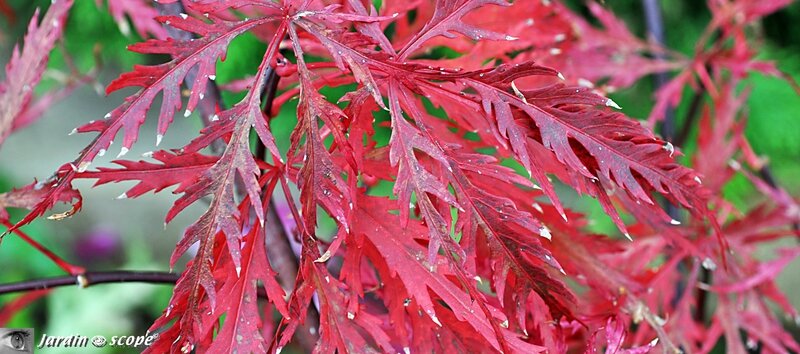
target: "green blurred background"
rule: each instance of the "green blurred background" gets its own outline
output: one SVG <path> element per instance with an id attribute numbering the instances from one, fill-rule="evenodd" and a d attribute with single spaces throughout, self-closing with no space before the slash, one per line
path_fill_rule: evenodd
<path id="1" fill-rule="evenodd" d="M 195 205 L 166 227 L 160 222 L 174 199 L 169 193 L 149 194 L 135 200 L 114 200 L 131 184 L 106 186 L 90 190 L 91 182 L 81 181 L 75 184 L 84 192 L 84 211 L 72 218 L 58 222 L 40 220 L 25 228 L 26 232 L 68 260 L 94 270 L 134 269 L 167 271 L 169 256 L 184 227 L 201 214 L 202 207 Z M 37 339 L 43 332 L 56 335 L 84 334 L 119 335 L 143 334 L 168 303 L 172 288 L 163 285 L 117 284 L 81 289 L 70 287 L 55 290 L 14 317 L 8 325 L 12 327 L 37 327 Z M 80 89 L 68 99 L 58 104 L 37 123 L 10 137 L 0 149 L 0 191 L 46 178 L 62 163 L 72 160 L 91 139 L 93 134 L 66 136 L 74 127 L 93 119 L 98 119 L 118 105 L 131 90 L 124 90 L 107 98 L 99 94 L 90 85 Z M 796 181 L 800 173 L 800 99 L 783 80 L 755 74 L 749 82 L 754 87 L 747 106 L 750 116 L 747 134 L 757 153 L 768 157 L 778 181 L 794 195 L 800 194 L 800 186 Z M 124 37 L 113 19 L 92 0 L 77 0 L 70 18 L 63 47 L 81 72 L 86 72 L 98 65 L 93 51 L 98 48 L 103 63 L 98 82 L 104 86 L 122 72 L 130 70 L 134 63 L 157 63 L 164 58 L 147 57 L 128 52 L 126 45 L 142 40 L 135 35 Z M 796 4 L 765 19 L 760 29 L 765 39 L 761 59 L 777 60 L 779 68 L 800 80 L 800 5 Z M 703 0 L 663 1 L 668 46 L 689 55 L 710 16 Z M 60 271 L 48 260 L 15 237 L 7 237 L 0 250 L 0 283 L 60 275 Z M 265 46 L 252 36 L 244 36 L 233 42 L 226 61 L 218 66 L 218 82 L 224 83 L 255 72 Z M 0 17 L 0 65 L 7 62 L 14 44 L 22 36 L 35 7 L 48 7 L 49 0 L 23 1 L 10 0 L 18 19 L 12 23 Z M 631 117 L 645 118 L 652 106 L 652 81 L 646 79 L 629 89 L 616 93 L 613 97 Z M 641 5 L 639 0 L 606 0 L 606 5 L 627 23 L 633 32 L 644 38 L 644 27 Z M 200 129 L 199 120 L 178 117 L 166 136 L 162 148 L 181 147 Z M 725 190 L 726 196 L 744 211 L 763 199 L 744 178 L 736 178 Z M 595 204 L 576 201 L 572 204 L 587 213 L 598 231 L 616 232 L 606 216 Z M 155 148 L 155 128 L 150 119 L 142 131 L 139 142 L 128 155 L 129 160 Z M 288 104 L 273 125 L 278 142 L 286 142 L 294 121 L 293 106 Z M 49 68 L 58 71 L 68 70 L 62 50 L 55 50 Z M 797 278 L 785 274 L 780 278 L 786 289 L 800 289 Z M 108 155 L 97 160 L 93 166 L 109 166 L 117 151 L 112 149 Z M 567 1 L 573 9 L 588 15 L 581 1 Z M 323 91 L 330 97 L 339 97 L 344 91 L 340 88 Z M 789 290 L 794 305 L 800 305 L 800 296 Z M 110 353 L 127 350 L 107 348 L 90 350 Z M 0 305 L 12 300 L 16 295 L 2 295 Z M 40 90 L 53 86 L 54 80 L 46 79 Z M 226 102 L 234 102 L 238 97 L 226 94 Z M 686 146 L 683 151 L 691 155 L 693 146 Z M 12 221 L 20 218 L 23 213 L 12 214 Z M 678 117 L 687 108 L 685 103 L 678 111 Z M 285 152 L 288 144 L 282 143 L 281 148 Z"/>

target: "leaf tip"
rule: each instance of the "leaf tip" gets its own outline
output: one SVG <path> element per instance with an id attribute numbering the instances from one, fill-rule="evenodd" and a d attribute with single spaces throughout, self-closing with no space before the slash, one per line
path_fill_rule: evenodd
<path id="1" fill-rule="evenodd" d="M 624 232 L 624 235 L 627 240 L 631 242 L 633 242 L 633 238 L 631 236 L 628 232 Z"/>
<path id="2" fill-rule="evenodd" d="M 609 97 L 606 101 L 606 106 L 614 108 L 618 110 L 622 108 L 615 102 L 611 99 Z"/>
<path id="3" fill-rule="evenodd" d="M 331 254 L 330 250 L 326 250 L 326 251 L 324 254 L 314 261 L 316 263 L 323 263 L 330 259 L 331 258 Z"/>

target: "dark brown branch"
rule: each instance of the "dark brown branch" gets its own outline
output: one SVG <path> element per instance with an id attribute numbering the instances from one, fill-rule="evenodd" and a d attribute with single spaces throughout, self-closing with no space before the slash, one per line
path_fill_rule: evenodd
<path id="1" fill-rule="evenodd" d="M 274 269 L 278 274 L 278 280 L 283 288 L 288 292 L 294 290 L 300 257 L 301 247 L 293 236 L 292 230 L 287 230 L 287 226 L 277 211 L 277 206 L 273 198 L 269 204 L 265 227 L 268 257 Z M 318 340 L 318 331 L 312 329 L 319 327 L 319 312 L 317 306 L 313 306 L 308 309 L 305 320 L 295 334 L 298 344 L 307 352 L 312 352 Z M 267 70 L 267 76 L 262 96 L 264 112 L 271 120 L 271 109 L 277 90 L 280 78 L 272 68 Z M 266 161 L 268 153 L 266 148 L 259 138 L 256 144 L 256 156 Z"/>
<path id="2" fill-rule="evenodd" d="M 268 258 L 272 266 L 278 273 L 277 278 L 282 287 L 287 291 L 291 291 L 294 287 L 294 283 L 298 267 L 299 257 L 299 248 L 292 246 L 293 238 L 290 230 L 286 230 L 276 210 L 274 203 L 271 201 L 267 210 L 265 227 Z M 318 308 L 314 307 L 309 309 L 306 320 L 296 333 L 297 339 L 305 352 L 311 352 L 317 344 L 317 331 L 310 330 L 317 327 L 319 322 Z M 205 95 L 206 99 L 201 101 L 198 108 L 205 126 L 210 125 L 210 117 L 216 114 L 217 109 L 224 109 L 219 90 L 215 82 L 209 82 Z M 267 108 L 266 115 L 270 116 L 269 107 L 271 107 L 277 91 L 277 87 L 280 77 L 270 68 L 266 71 L 267 79 L 262 96 L 262 100 Z M 160 14 L 178 16 L 185 11 L 181 2 L 170 4 L 157 4 Z M 190 33 L 167 26 L 167 30 L 171 38 L 189 40 L 194 36 Z M 194 67 L 185 78 L 184 85 L 191 90 L 197 73 Z M 224 143 L 220 140 L 216 140 L 211 147 L 212 151 L 219 153 L 224 149 Z M 256 148 L 256 155 L 262 158 L 266 156 L 265 148 L 259 139 Z M 236 186 L 240 191 L 245 189 Z M 263 287 L 258 290 L 263 291 Z"/>
<path id="3" fill-rule="evenodd" d="M 109 271 L 107 272 L 86 272 L 80 275 L 71 275 L 31 280 L 5 284 L 0 284 L 0 295 L 20 292 L 24 292 L 76 285 L 83 288 L 99 284 L 110 283 L 133 282 L 140 282 L 158 284 L 174 284 L 180 275 L 174 273 L 145 271 Z"/>
<path id="4" fill-rule="evenodd" d="M 682 127 L 675 137 L 673 143 L 676 147 L 683 147 L 695 123 L 699 117 L 699 111 L 702 106 L 703 98 L 705 94 L 705 88 L 701 87 L 694 95 L 686 114 Z"/>
<path id="5" fill-rule="evenodd" d="M 781 188 L 779 184 L 775 178 L 768 163 L 764 163 L 764 164 L 758 171 L 758 175 L 763 179 L 766 184 L 775 189 L 779 189 Z M 791 225 L 796 232 L 800 232 L 800 223 L 795 223 Z"/>
<path id="6" fill-rule="evenodd" d="M 660 7 L 659 1 L 655 0 L 642 0 L 645 16 L 647 30 L 649 35 L 656 44 L 663 46 L 665 41 L 665 33 L 663 23 L 663 19 Z M 674 142 L 676 129 L 675 110 L 671 107 L 667 107 L 661 127 L 661 134 L 664 140 L 670 142 Z M 669 72 L 663 71 L 653 75 L 654 85 L 654 90 L 656 92 L 670 81 Z M 664 199 L 662 203 L 666 210 L 667 214 L 675 220 L 680 220 L 680 211 L 675 205 Z M 653 54 L 656 59 L 663 60 L 667 59 L 661 51 Z"/>
<path id="7" fill-rule="evenodd" d="M 174 285 L 180 277 L 178 273 L 151 271 L 90 271 L 82 274 L 73 276 L 71 275 L 30 280 L 13 283 L 0 284 L 0 295 L 49 289 L 68 286 L 76 286 L 83 288 L 101 284 L 128 283 L 136 282 L 140 283 L 159 284 L 167 284 Z M 258 297 L 266 299 L 267 297 L 266 292 L 261 286 L 257 290 Z"/>

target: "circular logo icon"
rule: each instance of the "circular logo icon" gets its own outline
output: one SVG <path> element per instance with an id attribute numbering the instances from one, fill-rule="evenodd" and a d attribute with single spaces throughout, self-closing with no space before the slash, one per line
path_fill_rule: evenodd
<path id="1" fill-rule="evenodd" d="M 107 341 L 105 337 L 99 335 L 95 335 L 97 336 L 92 337 L 91 342 L 94 346 L 100 348 L 100 347 L 104 347 L 107 343 Z"/>

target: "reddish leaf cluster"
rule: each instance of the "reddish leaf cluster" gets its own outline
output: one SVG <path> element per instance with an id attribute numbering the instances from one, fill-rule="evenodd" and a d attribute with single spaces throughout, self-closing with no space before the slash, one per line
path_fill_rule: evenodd
<path id="1" fill-rule="evenodd" d="M 385 1 L 380 10 L 361 0 L 334 1 L 202 0 L 182 2 L 186 12 L 160 17 L 148 1 L 109 1 L 109 9 L 125 33 L 129 17 L 137 33 L 153 38 L 129 47 L 135 52 L 171 56 L 164 64 L 137 66 L 108 85 L 107 93 L 135 86 L 138 90 L 105 116 L 75 129 L 98 134 L 74 162 L 63 165 L 50 180 L 0 195 L 0 206 L 29 208 L 31 212 L 13 227 L 26 225 L 61 202 L 73 204 L 66 217 L 80 209 L 81 196 L 71 185 L 77 179 L 97 179 L 96 185 L 133 180 L 137 183 L 120 198 L 132 198 L 173 187 L 179 196 L 166 217 L 167 222 L 191 204 L 208 201 L 207 211 L 183 233 L 170 261 L 172 267 L 194 245 L 198 245 L 176 285 L 170 304 L 151 329 L 161 334 L 148 352 L 278 352 L 304 329 L 318 337 L 315 352 L 500 352 L 510 353 L 594 351 L 641 353 L 654 349 L 708 353 L 723 336 L 729 352 L 742 353 L 753 344 L 777 353 L 800 350 L 768 305 L 768 299 L 794 320 L 799 316 L 773 282 L 779 271 L 800 254 L 797 247 L 780 251 L 777 259 L 762 262 L 753 256 L 755 246 L 793 234 L 789 226 L 800 221 L 800 209 L 792 196 L 746 171 L 739 159 L 758 169 L 760 162 L 744 137 L 741 105 L 746 94 L 735 89 L 753 69 L 782 76 L 771 64 L 755 61 L 747 26 L 790 1 L 709 0 L 714 17 L 693 58 L 686 58 L 636 38 L 622 23 L 596 2 L 587 6 L 604 27 L 598 29 L 555 0 L 489 0 Z M 703 112 L 694 171 L 675 162 L 677 148 L 623 113 L 604 93 L 630 85 L 650 73 L 682 69 L 660 93 L 650 122 L 662 119 L 665 108 L 676 104 L 686 87 L 711 97 Z M 177 112 L 187 117 L 199 109 L 208 126 L 185 147 L 148 153 L 154 161 L 115 160 L 116 166 L 88 170 L 95 157 L 104 155 L 122 131 L 119 159 L 136 143 L 149 110 L 159 109 L 155 145 L 159 145 Z M 245 98 L 229 107 L 207 93 L 216 85 L 216 66 L 233 39 L 250 31 L 268 44 L 257 72 L 238 85 L 247 87 Z M 596 198 L 626 238 L 590 234 L 584 216 L 565 207 L 556 191 L 562 185 Z M 280 222 L 297 246 L 298 272 L 287 287 L 274 270 L 266 231 Z M 721 197 L 720 188 L 737 172 L 743 173 L 774 200 L 742 215 Z M 297 97 L 296 121 L 287 154 L 279 152 L 268 118 Z M 354 88 L 338 102 L 331 102 L 319 89 L 347 85 Z M 682 223 L 665 213 L 659 200 L 687 209 L 688 219 Z M 42 65 L 32 69 L 9 66 L 7 83 L 23 75 L 41 76 Z M 57 0 L 46 16 L 64 16 L 72 2 Z M 444 46 L 463 54 L 455 58 L 432 58 L 431 51 Z M 318 220 L 329 217 L 338 226 L 333 236 L 323 235 Z M 718 301 L 711 317 L 705 318 L 703 296 L 713 294 Z M 27 102 L 32 94 L 4 87 L 1 93 Z M 392 195 L 382 195 L 375 186 L 380 182 L 393 184 Z M 392 135 L 386 145 L 375 129 L 390 126 Z M 42 33 L 33 20 L 25 46 Z M 29 54 L 44 61 L 53 44 Z M 319 325 L 303 323 L 310 311 L 319 313 Z M 251 147 L 251 134 L 264 148 L 263 155 Z M 621 213 L 632 215 L 636 222 L 624 222 Z M 276 219 L 276 207 L 289 213 Z M 281 91 L 273 101 L 276 78 Z"/>

